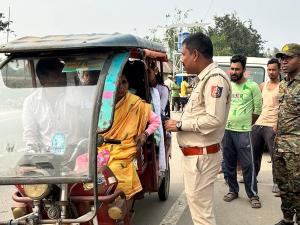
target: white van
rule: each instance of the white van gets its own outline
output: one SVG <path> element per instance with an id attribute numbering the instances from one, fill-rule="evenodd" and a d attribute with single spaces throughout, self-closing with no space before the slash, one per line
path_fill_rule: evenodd
<path id="1" fill-rule="evenodd" d="M 259 84 L 268 80 L 269 80 L 269 78 L 267 72 L 267 63 L 269 60 L 269 58 L 249 57 L 247 57 L 246 70 L 245 75 L 247 79 L 249 79 L 253 80 Z M 223 69 L 229 76 L 230 68 L 230 62 L 231 56 L 217 56 L 213 57 L 214 62 L 217 62 L 220 68 Z"/>

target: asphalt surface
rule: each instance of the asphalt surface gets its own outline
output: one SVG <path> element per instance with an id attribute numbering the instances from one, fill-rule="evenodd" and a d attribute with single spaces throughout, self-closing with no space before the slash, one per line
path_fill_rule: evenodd
<path id="1" fill-rule="evenodd" d="M 228 186 L 224 183 L 223 174 L 219 174 L 215 186 L 214 198 L 215 200 L 215 210 L 217 225 L 271 225 L 276 223 L 280 220 L 282 215 L 280 209 L 281 199 L 273 196 L 272 189 L 273 184 L 272 179 L 272 165 L 270 162 L 270 156 L 266 153 L 263 157 L 261 170 L 258 179 L 258 188 L 260 199 L 262 204 L 262 208 L 258 209 L 251 208 L 250 204 L 245 191 L 243 184 L 239 184 L 240 188 L 239 198 L 231 202 L 227 202 L 223 201 L 223 197 L 228 191 Z M 155 193 L 148 194 L 143 200 L 136 202 L 136 212 L 133 225 L 193 225 L 188 207 L 185 200 L 179 199 L 184 194 L 183 175 L 182 177 L 181 160 L 182 154 L 177 144 L 176 135 L 173 135 L 172 142 L 172 158 L 170 162 L 171 168 L 171 179 L 170 198 L 165 202 L 160 202 Z M 173 118 L 179 118 L 180 114 L 178 113 L 172 113 Z M 240 175 L 237 179 L 241 179 Z"/>
<path id="2" fill-rule="evenodd" d="M 267 162 L 271 159 L 267 154 L 263 156 L 261 171 L 258 177 L 258 182 L 259 194 L 262 204 L 262 209 L 252 209 L 246 196 L 243 184 L 240 184 L 240 189 L 239 198 L 229 203 L 222 200 L 224 194 L 228 193 L 228 188 L 223 179 L 222 174 L 219 174 L 218 178 L 215 184 L 215 208 L 217 225 L 272 225 L 279 221 L 281 217 L 280 204 L 280 198 L 276 198 L 271 191 L 272 189 L 272 173 L 271 175 L 272 164 Z M 172 158 L 170 162 L 171 170 L 171 180 L 170 195 L 168 200 L 164 202 L 160 202 L 156 193 L 147 194 L 144 199 L 137 201 L 135 205 L 135 213 L 132 225 L 193 225 L 185 199 L 181 163 L 182 154 L 177 146 L 176 135 L 173 135 L 172 146 Z M 11 194 L 15 188 L 12 186 L 0 186 L 0 220 L 6 220 L 11 218 L 11 212 L 10 208 L 12 204 Z M 171 117 L 176 118 L 180 117 L 178 113 L 173 113 Z"/>

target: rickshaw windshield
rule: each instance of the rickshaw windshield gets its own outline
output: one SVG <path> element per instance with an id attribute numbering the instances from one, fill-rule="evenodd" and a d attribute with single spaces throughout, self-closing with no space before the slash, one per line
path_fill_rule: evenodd
<path id="1" fill-rule="evenodd" d="M 79 177 L 86 176 L 88 172 L 88 165 L 76 161 L 79 155 L 88 154 L 89 144 L 89 135 L 91 128 L 93 111 L 96 100 L 96 86 L 104 64 L 107 58 L 106 54 L 95 55 L 42 58 L 24 58 L 12 59 L 1 68 L 0 81 L 0 177 L 34 177 L 39 176 L 48 177 Z"/>

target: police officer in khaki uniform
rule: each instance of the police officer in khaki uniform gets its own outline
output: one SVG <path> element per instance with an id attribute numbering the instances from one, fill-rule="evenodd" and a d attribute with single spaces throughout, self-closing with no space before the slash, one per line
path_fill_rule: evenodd
<path id="1" fill-rule="evenodd" d="M 195 225 L 216 225 L 213 209 L 213 193 L 214 185 L 221 163 L 220 143 L 222 139 L 229 110 L 230 104 L 231 89 L 230 82 L 227 76 L 212 60 L 213 52 L 213 48 L 211 40 L 207 36 L 202 33 L 196 33 L 185 39 L 183 44 L 181 60 L 188 74 L 198 74 L 198 82 L 192 92 L 189 100 L 185 107 L 180 122 L 172 119 L 165 122 L 165 127 L 167 131 L 177 132 L 177 140 L 183 154 L 183 168 L 185 191 L 192 218 Z"/>
<path id="2" fill-rule="evenodd" d="M 277 129 L 277 135 L 275 139 L 275 150 L 273 156 L 273 176 L 280 190 L 281 203 L 281 209 L 283 213 L 283 219 L 275 225 L 290 225 L 294 224 L 293 219 L 296 213 L 296 223 L 300 225 L 300 45 L 298 44 L 292 43 L 284 45 L 281 51 L 275 55 L 280 59 L 282 71 L 287 75 L 283 81 L 279 84 L 279 109 Z"/>

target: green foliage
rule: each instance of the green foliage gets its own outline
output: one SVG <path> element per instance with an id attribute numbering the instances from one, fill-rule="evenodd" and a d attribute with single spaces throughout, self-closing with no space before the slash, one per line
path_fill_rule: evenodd
<path id="1" fill-rule="evenodd" d="M 183 11 L 177 8 L 174 9 L 175 13 L 173 15 L 167 14 L 165 15 L 167 16 L 165 16 L 167 20 L 171 20 L 171 24 L 176 24 L 185 22 L 185 21 L 188 17 L 189 13 L 193 10 L 191 9 L 189 9 L 185 11 Z"/>
<path id="2" fill-rule="evenodd" d="M 224 34 L 218 35 L 212 34 L 210 37 L 212 41 L 214 49 L 214 55 L 223 56 L 228 56 L 233 55 L 233 51 L 232 50 L 228 45 L 226 41 L 226 36 Z"/>
<path id="3" fill-rule="evenodd" d="M 176 25 L 184 23 L 186 19 L 187 19 L 189 14 L 192 10 L 190 9 L 183 11 L 179 9 L 175 8 L 174 11 L 176 12 L 172 15 L 168 14 L 165 16 L 169 24 L 172 24 L 170 25 L 169 25 L 164 34 L 164 41 L 167 45 L 169 48 L 169 52 L 171 56 L 175 50 L 176 52 L 178 40 L 178 33 L 182 31 L 182 28 L 180 27 L 176 27 Z M 175 25 L 173 28 L 172 25 Z"/>
<path id="4" fill-rule="evenodd" d="M 167 23 L 165 32 L 162 40 L 156 36 L 157 28 L 153 29 L 149 29 L 151 35 L 147 36 L 148 39 L 163 42 L 169 47 L 169 54 L 173 56 L 173 52 L 177 50 L 178 34 L 183 31 L 182 28 L 191 33 L 202 32 L 210 36 L 214 46 L 214 55 L 225 56 L 225 55 L 242 54 L 249 56 L 254 56 L 259 57 L 268 54 L 263 52 L 263 45 L 265 42 L 255 28 L 254 30 L 251 20 L 243 21 L 237 17 L 236 13 L 226 14 L 223 16 L 214 16 L 214 25 L 209 27 L 205 30 L 203 27 L 190 25 L 185 23 L 191 11 L 191 9 L 184 11 L 176 8 L 174 14 L 167 14 L 166 17 Z"/>
<path id="5" fill-rule="evenodd" d="M 166 30 L 164 36 L 164 40 L 167 44 L 167 45 L 169 48 L 170 54 L 172 55 L 174 51 L 175 50 L 177 49 L 178 37 L 178 32 L 176 28 L 170 28 Z"/>
<path id="6" fill-rule="evenodd" d="M 237 17 L 235 13 L 231 14 L 227 14 L 221 17 L 214 17 L 215 25 L 214 27 L 208 27 L 207 33 L 216 43 L 217 47 L 214 55 L 222 55 L 230 53 L 235 54 L 243 54 L 247 56 L 255 56 L 257 57 L 262 56 L 263 45 L 264 43 L 260 34 L 253 28 L 251 20 L 244 22 Z"/>
<path id="7" fill-rule="evenodd" d="M 189 33 L 190 33 L 205 32 L 203 28 L 199 26 L 194 26 L 196 27 L 192 27 L 188 28 Z"/>
<path id="8" fill-rule="evenodd" d="M 5 18 L 3 13 L 0 13 L 0 32 L 5 31 L 7 31 L 7 29 L 9 25 L 12 21 L 3 21 L 4 17 Z"/>
<path id="9" fill-rule="evenodd" d="M 149 30 L 150 34 L 146 36 L 145 35 L 145 39 L 155 42 L 161 43 L 163 42 L 157 35 L 157 30 L 158 32 L 157 28 L 150 28 Z"/>

